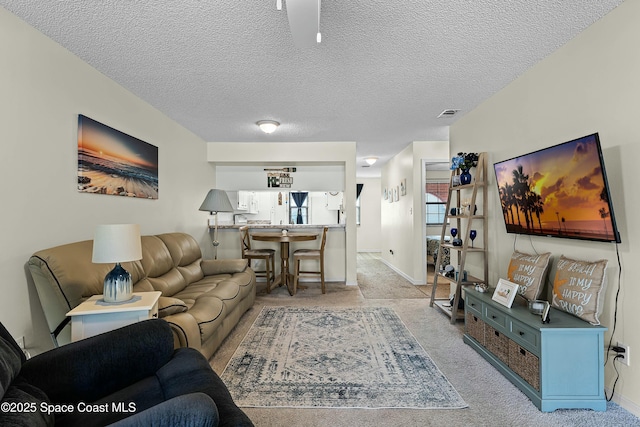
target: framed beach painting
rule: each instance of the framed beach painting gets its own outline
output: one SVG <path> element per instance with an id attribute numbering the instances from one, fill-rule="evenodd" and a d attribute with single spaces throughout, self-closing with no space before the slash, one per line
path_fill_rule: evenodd
<path id="1" fill-rule="evenodd" d="M 158 199 L 158 148 L 137 138 L 133 137 L 94 120 L 83 115 L 78 115 L 78 188 L 80 192 L 152 199 Z"/>

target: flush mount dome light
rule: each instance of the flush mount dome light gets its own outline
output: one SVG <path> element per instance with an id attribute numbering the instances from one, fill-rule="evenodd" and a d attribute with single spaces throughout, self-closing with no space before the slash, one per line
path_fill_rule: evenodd
<path id="1" fill-rule="evenodd" d="M 371 165 L 375 164 L 378 159 L 377 157 L 368 157 L 364 159 L 367 164 L 371 166 Z"/>
<path id="2" fill-rule="evenodd" d="M 280 124 L 279 122 L 267 120 L 262 120 L 264 121 L 258 121 L 257 124 L 263 132 L 269 134 L 275 131 L 276 129 Z"/>

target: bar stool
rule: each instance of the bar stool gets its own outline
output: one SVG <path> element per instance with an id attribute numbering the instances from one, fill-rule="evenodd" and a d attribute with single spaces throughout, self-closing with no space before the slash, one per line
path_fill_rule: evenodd
<path id="1" fill-rule="evenodd" d="M 328 227 L 324 227 L 320 247 L 319 249 L 299 249 L 294 251 L 293 257 L 295 268 L 293 283 L 293 295 L 296 295 L 298 284 L 300 274 L 320 275 L 322 295 L 326 293 L 325 285 L 324 266 L 324 252 Z M 304 271 L 300 270 L 300 263 L 304 260 L 319 260 L 319 271 Z"/>
<path id="2" fill-rule="evenodd" d="M 271 285 L 275 279 L 275 249 L 252 249 L 251 244 L 248 226 L 242 226 L 240 228 L 242 259 L 248 259 L 248 264 L 251 268 L 251 261 L 255 259 L 260 261 L 260 259 L 265 261 L 265 270 L 254 270 L 256 277 L 266 277 L 266 292 L 271 293 Z"/>

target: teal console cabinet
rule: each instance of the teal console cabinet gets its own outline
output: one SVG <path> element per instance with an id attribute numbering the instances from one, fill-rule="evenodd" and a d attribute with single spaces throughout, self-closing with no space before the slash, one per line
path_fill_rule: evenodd
<path id="1" fill-rule="evenodd" d="M 551 309 L 549 324 L 542 324 L 540 316 L 531 314 L 521 297 L 517 297 L 512 307 L 507 308 L 492 300 L 492 292 L 482 293 L 467 288 L 465 299 L 465 332 L 463 340 L 480 354 L 533 401 L 541 411 L 550 412 L 560 408 L 584 408 L 600 411 L 606 410 L 606 401 L 604 393 L 604 333 L 608 328 L 601 326 L 594 326 L 562 311 Z"/>

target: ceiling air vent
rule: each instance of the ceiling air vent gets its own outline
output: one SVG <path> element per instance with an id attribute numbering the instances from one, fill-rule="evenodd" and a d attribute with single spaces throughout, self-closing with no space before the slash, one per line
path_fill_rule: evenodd
<path id="1" fill-rule="evenodd" d="M 457 109 L 446 109 L 437 116 L 437 118 L 446 118 L 454 116 L 454 115 L 461 110 Z"/>

